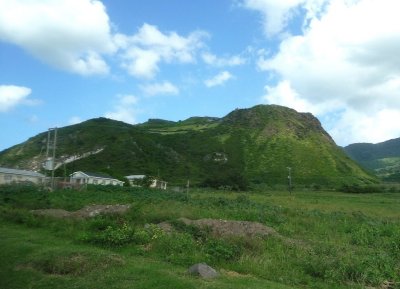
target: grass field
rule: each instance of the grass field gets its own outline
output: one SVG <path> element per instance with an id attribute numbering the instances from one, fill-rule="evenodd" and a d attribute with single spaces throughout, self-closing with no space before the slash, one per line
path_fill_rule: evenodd
<path id="1" fill-rule="evenodd" d="M 295 192 L 291 195 L 286 192 L 242 193 L 203 191 L 192 191 L 188 193 L 165 192 L 136 188 L 91 187 L 86 191 L 66 191 L 46 192 L 27 187 L 0 187 L 0 288 L 158 288 L 339 288 L 383 288 L 384 284 L 392 284 L 388 288 L 400 288 L 400 193 L 347 194 L 338 192 Z M 209 218 L 259 222 L 273 228 L 283 237 L 218 239 L 203 231 L 175 222 L 180 216 L 192 219 Z M 73 211 L 90 204 L 131 204 L 131 208 L 127 214 L 99 216 L 89 219 L 59 219 L 31 214 L 32 209 L 57 208 Z M 205 280 L 186 274 L 188 266 L 199 262 L 205 262 L 218 270 L 221 274 L 217 279 Z M 176 225 L 176 232 L 171 235 L 165 233 L 153 224 L 169 220 Z"/>

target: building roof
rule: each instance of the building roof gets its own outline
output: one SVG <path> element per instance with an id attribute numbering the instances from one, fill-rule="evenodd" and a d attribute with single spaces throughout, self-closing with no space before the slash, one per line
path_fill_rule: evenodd
<path id="1" fill-rule="evenodd" d="M 81 173 L 89 177 L 101 178 L 106 179 L 110 179 L 115 180 L 121 182 L 123 182 L 109 175 L 101 173 L 97 173 L 82 171 L 78 171 L 71 174 L 71 176 L 77 173 Z"/>
<path id="2" fill-rule="evenodd" d="M 15 169 L 0 167 L 0 173 L 18 175 L 20 175 L 34 177 L 38 177 L 42 178 L 46 176 L 42 174 L 37 172 L 24 170 Z"/>
<path id="3" fill-rule="evenodd" d="M 106 178 L 113 179 L 113 177 L 107 174 L 103 173 L 98 173 L 88 172 L 84 171 L 86 172 L 81 172 L 89 176 L 93 177 Z"/>
<path id="4" fill-rule="evenodd" d="M 147 176 L 143 175 L 131 175 L 127 176 L 125 176 L 127 179 L 132 180 L 139 179 L 143 179 Z"/>

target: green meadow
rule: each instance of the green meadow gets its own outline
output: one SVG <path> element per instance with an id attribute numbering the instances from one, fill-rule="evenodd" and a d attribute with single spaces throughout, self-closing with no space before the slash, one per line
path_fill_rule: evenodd
<path id="1" fill-rule="evenodd" d="M 315 288 L 400 288 L 400 193 L 393 192 L 360 194 L 354 194 L 331 191 L 295 191 L 291 194 L 283 191 L 249 192 L 238 192 L 203 190 L 192 190 L 188 192 L 157 191 L 139 188 L 91 187 L 84 191 L 65 190 L 50 192 L 31 187 L 17 187 L 5 186 L 0 188 L 0 288 L 14 289 L 25 288 L 141 288 L 272 288 L 276 289 Z M 208 231 L 184 224 L 176 220 L 182 217 L 193 219 L 207 218 L 258 222 L 276 230 L 279 235 L 253 238 L 244 237 L 216 238 Z M 89 219 L 58 218 L 34 215 L 31 211 L 37 209 L 60 209 L 74 211 L 93 204 L 130 204 L 131 208 L 123 215 L 100 215 Z M 205 262 L 216 269 L 221 275 L 216 279 L 206 280 L 189 275 L 186 271 L 192 264 Z M 173 233 L 167 234 L 155 225 L 168 220 L 175 229 Z"/>

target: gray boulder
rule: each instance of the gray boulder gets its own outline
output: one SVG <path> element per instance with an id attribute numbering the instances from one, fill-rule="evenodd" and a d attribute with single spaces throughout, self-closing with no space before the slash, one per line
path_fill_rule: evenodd
<path id="1" fill-rule="evenodd" d="M 188 273 L 194 275 L 199 276 L 199 277 L 208 279 L 215 278 L 219 276 L 218 272 L 213 268 L 209 266 L 205 263 L 199 263 L 192 266 L 188 269 Z"/>

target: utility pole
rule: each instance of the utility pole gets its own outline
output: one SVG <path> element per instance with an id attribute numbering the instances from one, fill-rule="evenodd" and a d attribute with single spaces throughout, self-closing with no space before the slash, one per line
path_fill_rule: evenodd
<path id="1" fill-rule="evenodd" d="M 57 138 L 57 128 L 49 128 L 48 131 L 47 143 L 46 154 L 46 159 L 45 168 L 46 170 L 50 170 L 52 171 L 51 176 L 51 189 L 53 192 L 54 188 L 54 181 L 55 161 L 56 152 Z M 50 151 L 52 150 L 51 154 L 53 155 L 51 157 L 50 155 Z M 53 133 L 53 137 L 52 139 L 52 135 Z"/>
<path id="2" fill-rule="evenodd" d="M 291 195 L 292 191 L 292 187 L 291 172 L 291 167 L 287 167 L 288 171 L 288 184 L 289 192 Z"/>
<path id="3" fill-rule="evenodd" d="M 186 186 L 186 190 L 187 202 L 189 199 L 189 191 L 190 185 L 190 181 L 188 178 Z"/>

